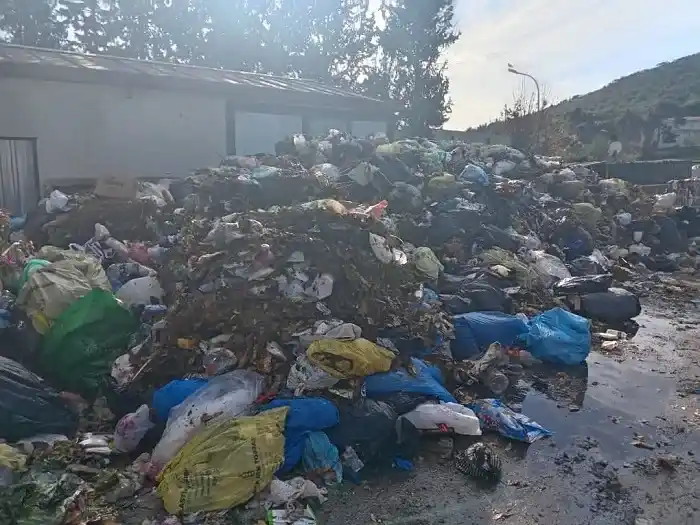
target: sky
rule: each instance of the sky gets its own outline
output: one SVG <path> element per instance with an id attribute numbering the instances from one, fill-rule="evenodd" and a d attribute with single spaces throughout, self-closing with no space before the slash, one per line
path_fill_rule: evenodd
<path id="1" fill-rule="evenodd" d="M 507 63 L 512 63 L 517 69 L 531 74 L 547 87 L 554 102 L 599 89 L 617 78 L 700 51 L 700 5 L 694 0 L 456 0 L 456 24 L 463 35 L 447 52 L 450 95 L 453 102 L 452 114 L 445 128 L 460 130 L 487 122 L 497 117 L 505 104 L 512 102 L 514 93 L 521 85 L 522 78 L 507 72 Z"/>

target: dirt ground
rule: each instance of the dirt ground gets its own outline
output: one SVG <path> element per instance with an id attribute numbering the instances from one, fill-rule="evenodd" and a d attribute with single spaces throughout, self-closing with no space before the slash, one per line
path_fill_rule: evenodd
<path id="1" fill-rule="evenodd" d="M 567 525 L 600 524 L 671 525 L 700 524 L 700 462 L 700 406 L 696 392 L 700 392 L 699 337 L 700 305 L 687 298 L 648 299 L 638 320 L 642 327 L 632 341 L 636 346 L 615 354 L 592 352 L 586 366 L 567 369 L 535 371 L 540 379 L 524 387 L 523 413 L 556 433 L 527 447 L 492 436 L 486 437 L 502 455 L 504 477 L 497 486 L 484 486 L 457 472 L 451 462 L 428 456 L 420 459 L 411 473 L 390 471 L 359 486 L 348 484 L 331 491 L 329 501 L 322 507 L 326 525 L 471 524 L 501 523 L 511 525 L 552 524 Z"/>

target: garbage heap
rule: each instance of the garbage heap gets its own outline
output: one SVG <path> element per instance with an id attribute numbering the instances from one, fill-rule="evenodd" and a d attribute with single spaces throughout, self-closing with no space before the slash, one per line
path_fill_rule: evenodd
<path id="1" fill-rule="evenodd" d="M 1 470 L 2 514 L 49 523 L 119 517 L 118 500 L 155 492 L 163 504 L 154 520 L 171 524 L 187 513 L 225 511 L 245 504 L 269 523 L 312 523 L 329 485 L 358 482 L 387 468 L 409 470 L 431 440 L 466 475 L 497 482 L 503 472 L 497 450 L 477 437 L 491 431 L 529 444 L 552 433 L 517 410 L 517 400 L 537 369 L 539 380 L 560 365 L 583 368 L 591 347 L 619 352 L 637 329 L 632 319 L 640 313 L 639 291 L 661 285 L 683 291 L 681 281 L 653 274 L 654 269 L 694 269 L 695 243 L 686 237 L 696 223 L 689 208 L 676 209 L 674 197 L 648 195 L 620 180 L 602 180 L 582 166 L 562 167 L 559 160 L 528 156 L 505 146 L 454 144 L 447 150 L 422 138 L 389 143 L 383 136 L 361 141 L 334 131 L 320 140 L 298 135 L 276 145 L 277 155 L 239 156 L 171 183 L 145 183 L 128 195 L 67 194 L 55 189 L 28 218 L 0 214 L 2 301 L 1 308 L 0 406 Z M 471 446 L 459 448 L 454 435 L 474 436 Z M 20 488 L 36 498 L 12 498 Z"/>

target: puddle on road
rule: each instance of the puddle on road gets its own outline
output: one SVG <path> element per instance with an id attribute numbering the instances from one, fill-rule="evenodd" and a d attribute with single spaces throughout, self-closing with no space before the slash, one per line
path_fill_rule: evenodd
<path id="1" fill-rule="evenodd" d="M 623 355 L 624 359 L 616 359 L 592 351 L 585 366 L 558 369 L 550 367 L 533 370 L 536 380 L 522 402 L 522 413 L 555 432 L 554 441 L 559 445 L 571 444 L 579 439 L 589 437 L 597 441 L 602 455 L 610 460 L 629 460 L 645 453 L 630 444 L 636 432 L 654 440 L 660 420 L 667 412 L 675 396 L 676 378 L 667 372 L 681 362 L 675 351 L 675 343 L 678 333 L 671 319 L 660 317 L 653 311 L 646 311 L 636 319 L 641 327 L 637 335 L 631 340 L 640 350 Z M 536 446 L 542 454 L 557 453 L 555 448 Z"/>

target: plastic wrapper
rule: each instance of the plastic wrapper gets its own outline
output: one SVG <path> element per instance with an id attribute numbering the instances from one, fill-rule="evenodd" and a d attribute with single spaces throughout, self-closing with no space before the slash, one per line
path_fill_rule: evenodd
<path id="1" fill-rule="evenodd" d="M 472 409 L 478 418 L 481 424 L 482 430 L 487 430 L 496 431 L 507 438 L 528 443 L 532 443 L 540 439 L 551 436 L 553 433 L 532 420 L 526 416 L 515 412 L 505 405 L 500 400 L 494 399 L 482 399 L 469 404 L 468 407 Z"/>

